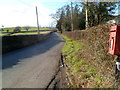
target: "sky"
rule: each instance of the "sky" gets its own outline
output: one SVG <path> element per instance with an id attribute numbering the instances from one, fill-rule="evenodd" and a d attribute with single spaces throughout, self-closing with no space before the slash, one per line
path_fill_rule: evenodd
<path id="1" fill-rule="evenodd" d="M 3 24 L 5 26 L 3 27 L 8 27 L 25 26 L 37 26 L 36 13 L 36 8 L 35 8 L 37 5 L 38 11 L 39 24 L 42 28 L 43 27 L 49 26 L 55 22 L 54 19 L 51 18 L 50 14 L 55 13 L 57 9 L 68 3 L 69 3 L 70 0 L 63 0 L 59 1 L 55 0 L 0 0 L 0 28 Z"/>
<path id="2" fill-rule="evenodd" d="M 25 26 L 37 26 L 36 11 L 36 7 L 35 9 L 36 5 L 38 9 L 39 25 L 42 27 L 44 27 L 54 25 L 55 21 L 55 20 L 51 18 L 50 14 L 51 14 L 55 13 L 57 9 L 62 7 L 63 6 L 67 4 L 70 4 L 71 1 L 74 1 L 72 0 L 0 0 L 0 29 L 3 24 L 5 26 L 3 27 L 8 27 Z"/>

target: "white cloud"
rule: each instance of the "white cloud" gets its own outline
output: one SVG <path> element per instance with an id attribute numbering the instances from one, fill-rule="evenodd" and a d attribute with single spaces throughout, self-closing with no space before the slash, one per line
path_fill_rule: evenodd
<path id="1" fill-rule="evenodd" d="M 5 25 L 5 27 L 21 26 L 27 25 L 31 26 L 35 26 L 37 25 L 36 22 L 36 11 L 34 3 L 30 6 L 26 5 L 21 4 L 23 5 L 21 5 L 15 6 L 17 5 L 11 6 L 0 6 L 0 12 L 1 10 L 0 19 L 0 26 L 3 25 Z M 40 26 L 48 26 L 52 21 L 53 23 L 53 21 L 49 15 L 53 12 L 53 11 L 48 8 L 44 6 L 39 2 L 38 4 L 37 2 L 38 10 L 39 18 L 39 22 Z"/>

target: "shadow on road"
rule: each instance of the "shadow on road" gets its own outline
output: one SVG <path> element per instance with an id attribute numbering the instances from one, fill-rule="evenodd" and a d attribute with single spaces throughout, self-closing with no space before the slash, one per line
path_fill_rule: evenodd
<path id="1" fill-rule="evenodd" d="M 41 54 L 47 51 L 53 47 L 61 42 L 63 42 L 65 41 L 61 39 L 56 33 L 52 33 L 49 39 L 46 40 L 30 46 L 17 50 L 7 53 L 2 55 L 2 69 L 6 69 L 12 67 L 14 65 L 19 64 L 17 63 L 24 59 L 26 58 L 30 58 L 37 55 Z"/>

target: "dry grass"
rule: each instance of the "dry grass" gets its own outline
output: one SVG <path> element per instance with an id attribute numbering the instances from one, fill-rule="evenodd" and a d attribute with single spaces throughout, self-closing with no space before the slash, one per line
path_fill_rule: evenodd
<path id="1" fill-rule="evenodd" d="M 80 42 L 84 43 L 84 48 L 83 46 L 82 50 L 78 51 L 80 59 L 81 57 L 83 62 L 84 61 L 85 63 L 80 65 L 79 63 L 79 68 L 80 68 L 79 72 L 73 72 L 75 73 L 71 74 L 72 78 L 73 81 L 76 86 L 77 87 L 81 86 L 85 88 L 112 88 L 119 87 L 120 89 L 120 83 L 116 84 L 115 82 L 114 75 L 115 59 L 114 61 L 115 56 L 113 56 L 108 53 L 108 49 L 109 33 L 110 26 L 108 25 L 101 25 L 93 27 L 92 27 L 82 31 L 68 32 L 64 32 L 64 36 L 65 35 L 72 39 L 72 40 L 76 40 Z M 75 68 L 71 68 L 71 70 L 73 69 Z M 70 71 L 69 73 L 71 73 Z"/>

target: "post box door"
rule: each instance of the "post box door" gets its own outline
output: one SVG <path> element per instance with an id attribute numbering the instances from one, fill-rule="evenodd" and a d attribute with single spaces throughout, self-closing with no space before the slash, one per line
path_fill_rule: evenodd
<path id="1" fill-rule="evenodd" d="M 111 25 L 110 34 L 109 47 L 109 53 L 113 55 L 120 55 L 120 26 L 116 25 L 112 26 Z"/>

